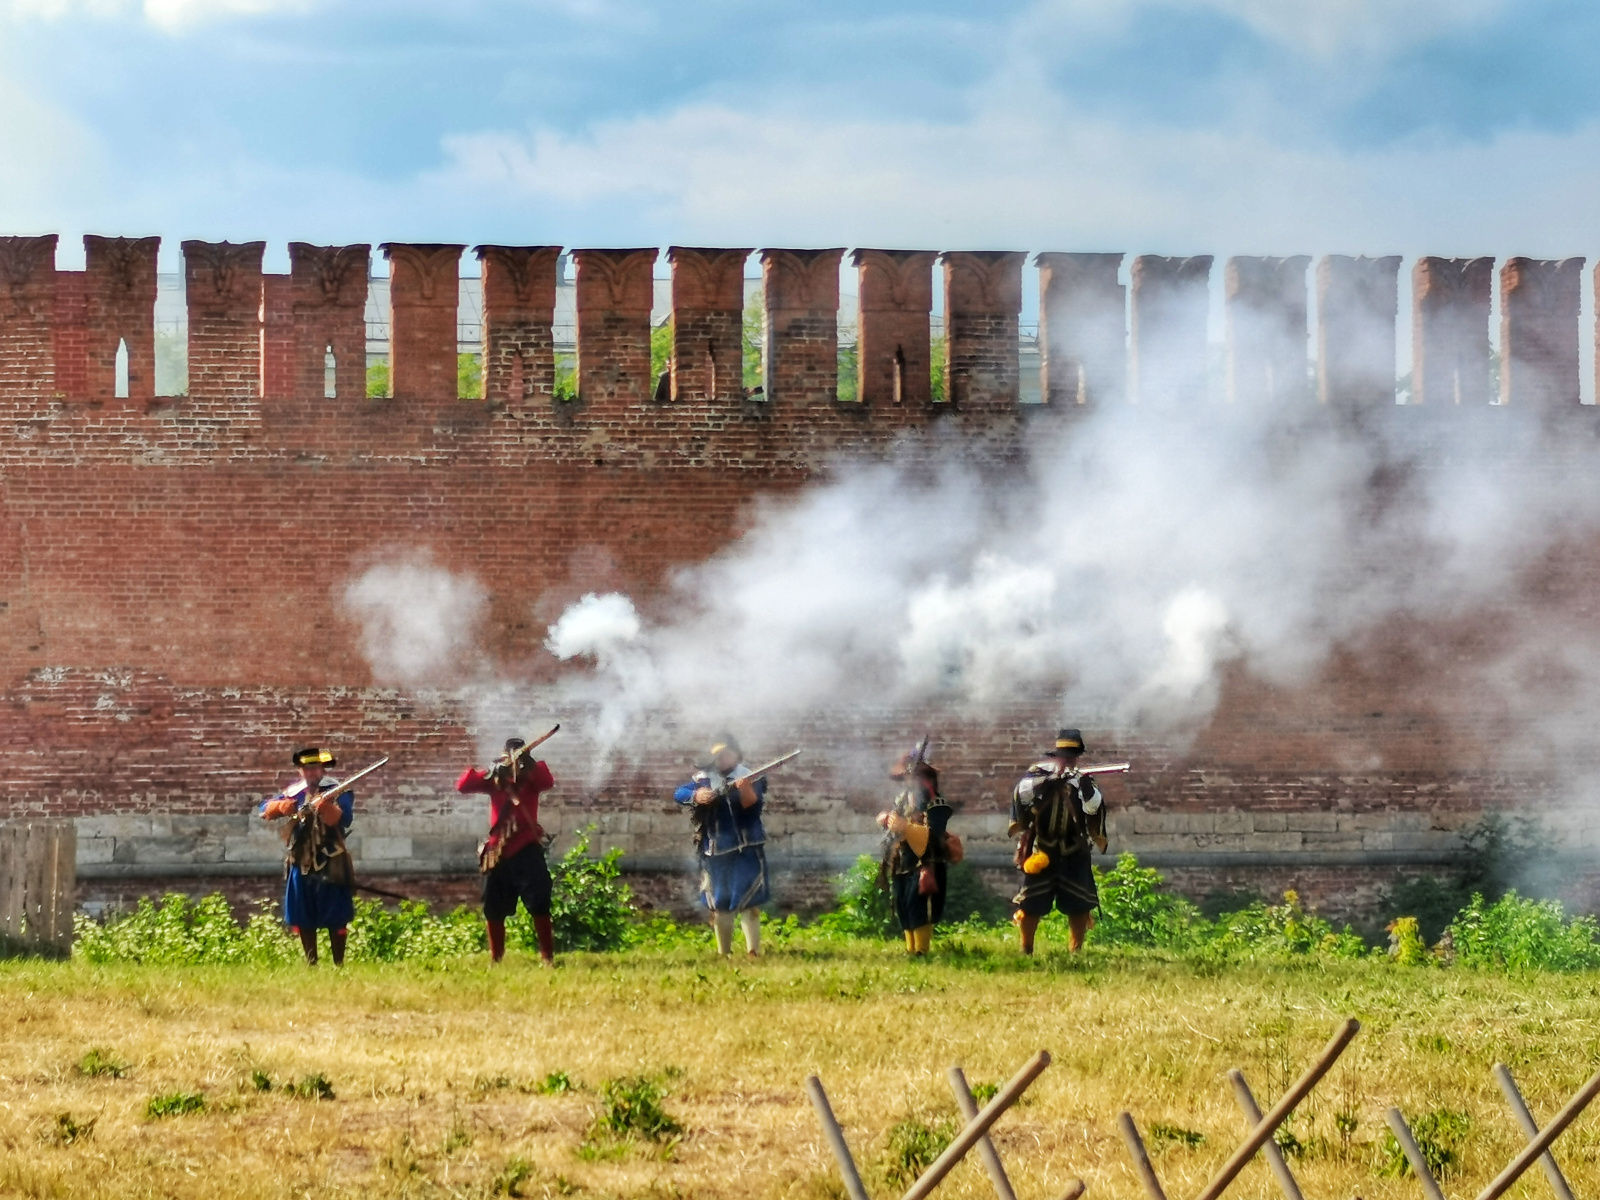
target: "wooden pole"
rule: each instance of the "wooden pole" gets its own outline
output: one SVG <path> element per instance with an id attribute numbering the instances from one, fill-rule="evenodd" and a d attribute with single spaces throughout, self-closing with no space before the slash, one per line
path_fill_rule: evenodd
<path id="1" fill-rule="evenodd" d="M 807 1091 L 823 1129 L 825 1137 L 838 1164 L 846 1191 L 851 1200 L 870 1200 L 861 1180 L 839 1125 L 818 1076 L 810 1074 L 806 1081 Z"/>
<path id="2" fill-rule="evenodd" d="M 1151 1200 L 1168 1200 L 1155 1173 L 1140 1135 L 1130 1113 L 1123 1111 L 1118 1118 L 1118 1126 L 1134 1163 L 1135 1170 Z"/>
<path id="3" fill-rule="evenodd" d="M 1479 1195 L 1477 1200 L 1493 1200 L 1505 1192 L 1548 1148 L 1566 1127 L 1575 1120 L 1600 1091 L 1600 1072 L 1596 1072 L 1550 1123 Z"/>
<path id="4" fill-rule="evenodd" d="M 1446 1200 L 1422 1152 L 1398 1108 L 1392 1107 L 1387 1110 L 1387 1123 L 1410 1163 L 1429 1200 Z"/>
<path id="5" fill-rule="evenodd" d="M 1015 1103 L 1051 1061 L 1049 1053 L 1042 1050 L 1027 1063 L 967 1125 L 949 1146 L 905 1194 L 903 1200 L 924 1200 L 1005 1111 Z"/>
<path id="6" fill-rule="evenodd" d="M 996 1150 L 990 1137 L 986 1133 L 978 1140 L 977 1151 L 999 1200 L 1016 1200 L 1015 1193 Z M 959 1111 L 966 1122 L 971 1122 L 978 1114 L 978 1108 L 961 1066 L 952 1066 L 946 1074 Z"/>
<path id="7" fill-rule="evenodd" d="M 1537 1124 L 1526 1104 L 1507 1066 L 1498 1062 L 1491 1068 L 1519 1125 L 1529 1139 L 1536 1138 L 1539 1132 Z M 1546 1150 L 1539 1161 L 1558 1200 L 1574 1200 L 1570 1187 L 1551 1153 Z"/>
<path id="8" fill-rule="evenodd" d="M 1286 1200 L 1304 1200 L 1303 1195 L 1276 1142 L 1270 1138 L 1263 1144 L 1261 1150 Z M 1240 1069 L 1235 1068 L 1227 1072 L 1238 1104 L 1252 1128 L 1261 1122 L 1263 1115 Z"/>
<path id="9" fill-rule="evenodd" d="M 1360 1029 L 1360 1023 L 1351 1017 L 1330 1041 L 1316 1061 L 1265 1116 L 1196 1200 L 1216 1200 L 1278 1127 L 1331 1067 Z"/>

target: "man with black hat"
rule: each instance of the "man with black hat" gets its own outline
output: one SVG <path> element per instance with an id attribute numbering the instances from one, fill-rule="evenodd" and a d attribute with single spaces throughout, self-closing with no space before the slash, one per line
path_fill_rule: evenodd
<path id="1" fill-rule="evenodd" d="M 349 924 L 353 918 L 353 865 L 344 839 L 353 821 L 353 792 L 339 789 L 339 781 L 325 772 L 337 764 L 332 752 L 313 747 L 295 751 L 291 759 L 301 779 L 260 805 L 260 814 L 265 820 L 290 819 L 284 835 L 287 849 L 283 920 L 299 938 L 309 965 L 318 962 L 317 930 L 328 928 L 334 965 L 343 965 Z"/>
<path id="2" fill-rule="evenodd" d="M 758 956 L 760 947 L 759 907 L 771 898 L 764 848 L 765 834 L 761 818 L 767 787 L 766 778 L 742 781 L 753 772 L 742 761 L 742 751 L 733 736 L 723 733 L 714 738 L 703 767 L 675 791 L 674 800 L 689 811 L 694 825 L 702 900 L 710 914 L 719 954 L 731 956 L 734 919 L 738 916 L 749 956 Z"/>
<path id="3" fill-rule="evenodd" d="M 1079 775 L 1074 768 L 1086 747 L 1079 729 L 1061 729 L 1045 759 L 1031 767 L 1014 789 L 1008 835 L 1019 838 L 1015 861 L 1024 873 L 1023 884 L 1014 898 L 1022 952 L 1031 956 L 1038 922 L 1055 906 L 1068 917 L 1070 950 L 1079 950 L 1092 924 L 1098 895 L 1090 860 L 1091 843 L 1106 851 L 1104 796 L 1091 777 Z"/>
<path id="4" fill-rule="evenodd" d="M 903 785 L 888 811 L 879 814 L 878 824 L 885 829 L 887 845 L 880 876 L 890 884 L 895 912 L 903 932 L 908 953 L 920 956 L 929 953 L 934 925 L 943 918 L 948 868 L 951 857 L 947 828 L 952 810 L 939 792 L 938 771 L 926 758 L 925 744 L 899 757 L 890 768 L 890 777 Z"/>
<path id="5" fill-rule="evenodd" d="M 505 742 L 505 753 L 488 772 L 470 766 L 457 781 L 457 790 L 464 794 L 487 794 L 490 799 L 490 833 L 480 850 L 480 865 L 483 872 L 483 903 L 492 963 L 500 963 L 505 953 L 505 921 L 515 914 L 519 899 L 534 922 L 542 963 L 553 964 L 553 929 L 551 919 L 552 882 L 544 849 L 545 834 L 538 821 L 538 797 L 555 784 L 547 763 L 533 758 L 522 738 L 512 737 Z"/>

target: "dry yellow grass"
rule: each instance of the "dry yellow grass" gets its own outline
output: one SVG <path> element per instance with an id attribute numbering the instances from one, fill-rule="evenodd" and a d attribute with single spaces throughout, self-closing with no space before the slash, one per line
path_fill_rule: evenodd
<path id="1" fill-rule="evenodd" d="M 76 964 L 0 963 L 0 1193 L 6 1196 L 235 1198 L 489 1196 L 512 1158 L 529 1162 L 522 1195 L 819 1198 L 838 1195 L 836 1175 L 801 1087 L 806 1073 L 820 1072 L 875 1195 L 891 1194 L 880 1173 L 888 1129 L 900 1119 L 953 1113 L 943 1070 L 958 1061 L 974 1082 L 999 1082 L 1041 1046 L 1056 1058 L 1022 1105 L 1002 1119 L 995 1136 L 1023 1200 L 1047 1200 L 1079 1174 L 1097 1199 L 1140 1196 L 1113 1123 L 1125 1106 L 1147 1131 L 1157 1122 L 1205 1134 L 1203 1146 L 1168 1143 L 1155 1158 L 1173 1200 L 1191 1197 L 1236 1143 L 1244 1127 L 1223 1073 L 1242 1066 L 1265 1106 L 1349 1014 L 1365 1029 L 1298 1119 L 1294 1132 L 1313 1149 L 1295 1165 L 1308 1197 L 1421 1197 L 1416 1181 L 1377 1177 L 1385 1107 L 1466 1110 L 1474 1126 L 1452 1194 L 1473 1194 L 1521 1144 L 1489 1073 L 1494 1060 L 1511 1063 L 1537 1115 L 1545 1120 L 1595 1068 L 1600 1048 L 1600 979 L 1585 975 L 1522 979 L 1362 964 L 1303 969 L 1254 967 L 1208 975 L 1156 958 L 1092 952 L 1075 961 L 1053 950 L 1028 965 L 995 942 L 924 964 L 905 962 L 892 946 L 776 951 L 760 962 L 725 965 L 689 952 L 571 957 L 553 972 L 520 961 L 492 974 L 482 962 L 347 969 L 92 968 Z M 604 1079 L 674 1070 L 665 1106 L 688 1130 L 668 1155 L 644 1145 L 581 1153 Z M 1557 1143 L 1578 1195 L 1600 1194 L 1600 1108 Z M 321 1103 L 253 1089 L 253 1069 L 279 1082 L 323 1071 L 337 1096 Z M 206 1113 L 155 1120 L 144 1115 L 150 1096 L 175 1091 L 203 1091 Z M 131 1064 L 124 1078 L 86 1077 L 75 1066 L 91 1047 Z M 960 1166 L 940 1194 L 971 1198 L 991 1194 L 977 1165 Z M 1242 1199 L 1277 1196 L 1265 1167 L 1253 1163 L 1234 1187 Z M 586 1090 L 547 1097 L 521 1087 L 563 1070 Z M 61 1145 L 60 1114 L 95 1123 L 92 1134 Z M 1358 1121 L 1347 1146 L 1334 1127 L 1341 1108 Z M 1536 1169 L 1514 1195 L 1548 1195 Z"/>

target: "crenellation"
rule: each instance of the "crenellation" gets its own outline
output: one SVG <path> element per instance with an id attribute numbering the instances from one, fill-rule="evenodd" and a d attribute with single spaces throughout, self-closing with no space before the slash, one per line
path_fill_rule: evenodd
<path id="1" fill-rule="evenodd" d="M 34 237 L 0 236 L 0 395 L 34 401 L 52 396 L 55 390 L 54 334 L 53 329 L 56 300 L 56 278 L 55 255 L 58 239 L 54 234 Z"/>
<path id="2" fill-rule="evenodd" d="M 560 246 L 478 246 L 473 250 L 481 263 L 484 312 L 482 349 L 484 396 L 492 405 L 547 409 L 555 400 L 555 365 L 553 331 Z"/>
<path id="3" fill-rule="evenodd" d="M 1437 408 L 1452 407 L 1482 408 L 1493 402 L 1490 385 L 1490 348 L 1488 336 L 1494 258 L 1456 259 L 1423 256 L 1413 267 L 1413 354 L 1411 404 Z"/>
<path id="4" fill-rule="evenodd" d="M 1046 405 L 1066 409 L 1091 404 L 1115 404 L 1127 399 L 1127 288 L 1119 281 L 1123 253 L 1040 253 L 1035 260 L 1040 269 L 1040 302 L 1041 394 Z"/>
<path id="5" fill-rule="evenodd" d="M 1394 406 L 1399 255 L 1377 258 L 1326 255 L 1318 265 L 1317 393 L 1318 403 L 1346 416 Z"/>
<path id="6" fill-rule="evenodd" d="M 1019 404 L 1019 321 L 1022 299 L 1021 273 L 1027 254 L 1018 252 L 947 252 L 941 255 L 945 301 L 945 372 L 947 400 L 966 412 L 1011 411 Z"/>
<path id="7" fill-rule="evenodd" d="M 161 238 L 153 236 L 136 238 L 87 235 L 83 238 L 86 262 L 85 280 L 86 296 L 83 396 L 103 404 L 123 400 L 132 405 L 149 404 L 155 398 L 155 334 L 154 313 L 157 289 L 157 259 Z M 127 395 L 117 397 L 117 357 L 119 345 L 127 346 Z M 79 394 L 76 388 L 63 388 L 70 395 Z"/>
<path id="8" fill-rule="evenodd" d="M 1309 256 L 1282 257 L 1230 257 L 1225 266 L 1227 397 L 1232 403 L 1262 406 L 1305 402 L 1310 394 L 1307 354 L 1308 311 L 1306 281 Z"/>
<path id="9" fill-rule="evenodd" d="M 366 396 L 366 311 L 371 245 L 319 246 L 293 241 L 289 245 L 292 300 L 293 356 L 292 388 L 296 395 L 351 400 Z M 454 379 L 454 311 L 451 315 L 452 383 Z M 332 387 L 328 386 L 328 356 L 333 356 Z"/>
<path id="10" fill-rule="evenodd" d="M 856 249 L 851 258 L 859 273 L 857 345 L 858 367 L 858 399 L 876 421 L 890 428 L 918 423 L 931 400 L 931 317 L 933 293 L 932 269 L 938 253 L 931 251 Z"/>
<path id="11" fill-rule="evenodd" d="M 1208 290 L 1212 256 L 1178 257 L 1136 256 L 1131 269 L 1132 291 L 1129 382 L 1131 398 L 1139 404 L 1188 407 L 1205 399 L 1207 392 L 1207 348 Z"/>
<path id="12" fill-rule="evenodd" d="M 670 246 L 666 254 L 671 267 L 671 321 L 672 352 L 669 360 L 670 398 L 675 402 L 708 402 L 722 406 L 742 401 L 747 397 L 743 381 L 743 268 L 753 250 Z"/>
<path id="13" fill-rule="evenodd" d="M 1581 400 L 1579 334 L 1583 257 L 1556 261 L 1514 257 L 1507 260 L 1500 271 L 1501 307 L 1500 374 L 1499 402 L 1504 405 L 1529 405 L 1548 415 L 1577 415 Z"/>
<path id="14" fill-rule="evenodd" d="M 190 240 L 182 243 L 188 313 L 188 347 L 189 397 L 212 404 L 259 398 L 261 378 L 261 311 L 265 242 L 212 243 Z"/>
<path id="15" fill-rule="evenodd" d="M 405 400 L 442 401 L 458 399 L 457 325 L 459 300 L 459 263 L 465 244 L 430 244 L 384 243 L 379 247 L 390 264 L 389 363 L 391 394 Z M 365 279 L 361 283 L 364 299 Z"/>
<path id="16" fill-rule="evenodd" d="M 838 313 L 840 297 L 840 269 L 844 248 L 816 250 L 765 249 L 761 251 L 763 286 L 763 388 L 766 400 L 780 411 L 801 410 L 834 403 L 838 398 Z"/>
<path id="17" fill-rule="evenodd" d="M 644 406 L 656 392 L 650 376 L 650 316 L 653 303 L 653 269 L 658 253 L 654 247 L 635 249 L 574 249 L 577 325 L 578 405 L 587 423 L 621 420 L 629 410 Z"/>

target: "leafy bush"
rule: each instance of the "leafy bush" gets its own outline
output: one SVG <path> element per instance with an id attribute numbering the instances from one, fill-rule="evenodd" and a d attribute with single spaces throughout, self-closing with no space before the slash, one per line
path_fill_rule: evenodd
<path id="1" fill-rule="evenodd" d="M 593 1130 L 616 1138 L 639 1137 L 658 1143 L 682 1132 L 682 1126 L 664 1111 L 661 1104 L 664 1094 L 662 1087 L 656 1080 L 641 1075 L 603 1082 L 599 1096 L 600 1110 Z"/>
<path id="2" fill-rule="evenodd" d="M 557 948 L 569 951 L 607 951 L 620 949 L 629 942 L 635 919 L 632 890 L 621 877 L 621 849 L 611 848 L 596 859 L 589 856 L 590 839 L 593 832 L 592 825 L 578 832 L 574 845 L 550 868 L 553 884 L 551 918 Z M 532 921 L 520 907 L 516 918 L 508 923 L 508 940 L 514 931 L 516 940 L 526 949 L 536 950 L 537 942 Z"/>
<path id="3" fill-rule="evenodd" d="M 837 902 L 834 909 L 818 918 L 816 925 L 822 932 L 846 936 L 884 939 L 896 936 L 898 928 L 889 894 L 879 886 L 879 860 L 873 856 L 860 855 L 853 866 L 835 880 Z"/>
<path id="4" fill-rule="evenodd" d="M 206 1108 L 206 1100 L 202 1093 L 194 1092 L 173 1092 L 150 1097 L 145 1106 L 146 1116 L 153 1119 L 204 1112 Z"/>
<path id="5" fill-rule="evenodd" d="M 1002 925 L 1009 923 L 1012 907 L 1008 898 L 998 894 L 982 881 L 973 867 L 967 861 L 949 867 L 947 872 L 944 917 L 946 922 L 976 921 L 983 924 Z"/>
<path id="6" fill-rule="evenodd" d="M 390 394 L 390 372 L 387 360 L 382 360 L 368 365 L 366 369 L 366 397 L 371 398 L 387 398 Z"/>
<path id="7" fill-rule="evenodd" d="M 299 946 L 286 936 L 283 926 L 262 905 L 242 928 L 234 918 L 225 896 L 213 894 L 195 902 L 180 894 L 168 894 L 158 903 L 142 897 L 133 912 L 98 922 L 80 913 L 75 920 L 75 953 L 91 963 L 127 962 L 153 964 L 246 963 L 291 962 L 300 956 Z"/>
<path id="8" fill-rule="evenodd" d="M 1124 852 L 1110 872 L 1097 872 L 1100 911 L 1090 939 L 1110 945 L 1127 945 L 1181 948 L 1193 944 L 1199 936 L 1198 911 L 1190 902 L 1162 889 L 1165 880 L 1156 869 L 1140 867 L 1134 855 Z"/>
<path id="9" fill-rule="evenodd" d="M 539 1094 L 550 1095 L 562 1094 L 576 1090 L 576 1086 L 566 1071 L 553 1071 L 548 1074 L 537 1084 L 535 1089 Z"/>
<path id="10" fill-rule="evenodd" d="M 1457 1174 L 1460 1164 L 1460 1150 L 1471 1128 L 1471 1116 L 1465 1112 L 1441 1109 L 1427 1113 L 1410 1123 L 1412 1134 L 1427 1166 L 1436 1179 L 1445 1180 Z M 1379 1174 L 1386 1177 L 1403 1178 L 1414 1174 L 1409 1160 L 1392 1132 L 1386 1132 Z"/>
<path id="11" fill-rule="evenodd" d="M 858 372 L 858 351 L 855 345 L 839 346 L 837 357 L 837 385 L 836 396 L 840 403 L 852 403 L 858 400 L 859 387 Z"/>
<path id="12" fill-rule="evenodd" d="M 348 951 L 350 961 L 387 962 L 413 960 L 438 960 L 484 952 L 488 944 L 480 913 L 463 905 L 446 914 L 433 914 L 426 903 L 419 901 L 402 901 L 394 911 L 376 901 L 363 899 L 356 902 L 356 915 L 351 924 Z"/>
<path id="13" fill-rule="evenodd" d="M 1168 1123 L 1155 1122 L 1150 1125 L 1149 1132 L 1153 1145 L 1159 1148 L 1171 1145 L 1179 1145 L 1189 1149 L 1197 1148 L 1205 1144 L 1207 1139 L 1204 1133 Z"/>
<path id="14" fill-rule="evenodd" d="M 1215 953 L 1245 957 L 1290 957 L 1315 955 L 1337 959 L 1359 958 L 1369 952 L 1365 942 L 1348 927 L 1336 933 L 1330 923 L 1302 905 L 1297 891 L 1288 890 L 1281 905 L 1268 905 L 1259 901 L 1244 910 L 1221 916 L 1207 946 Z"/>
<path id="15" fill-rule="evenodd" d="M 335 1099 L 334 1089 L 325 1074 L 319 1072 L 314 1074 L 305 1076 L 292 1084 L 286 1085 L 286 1089 L 297 1098 L 315 1100 L 330 1100 Z"/>
<path id="16" fill-rule="evenodd" d="M 1427 945 L 1421 934 L 1418 918 L 1408 916 L 1396 918 L 1388 928 L 1390 939 L 1388 954 L 1398 965 L 1407 966 L 1423 965 L 1429 961 Z"/>
<path id="17" fill-rule="evenodd" d="M 1576 970 L 1600 966 L 1600 926 L 1592 916 L 1580 916 L 1567 921 L 1560 902 L 1525 899 L 1512 890 L 1491 906 L 1477 894 L 1449 925 L 1448 940 L 1458 961 L 1467 966 L 1510 970 Z"/>
<path id="18" fill-rule="evenodd" d="M 570 403 L 578 399 L 576 356 L 570 352 L 560 352 L 555 355 L 554 368 L 554 397 L 556 401 Z"/>
<path id="19" fill-rule="evenodd" d="M 91 1048 L 82 1057 L 75 1068 L 80 1074 L 89 1077 L 102 1077 L 121 1078 L 126 1074 L 129 1064 L 117 1059 L 108 1051 L 98 1048 Z"/>
<path id="20" fill-rule="evenodd" d="M 894 1125 L 888 1133 L 883 1169 L 886 1181 L 899 1191 L 915 1181 L 950 1144 L 956 1131 L 953 1120 L 945 1118 L 929 1123 L 913 1119 L 903 1120 Z"/>

